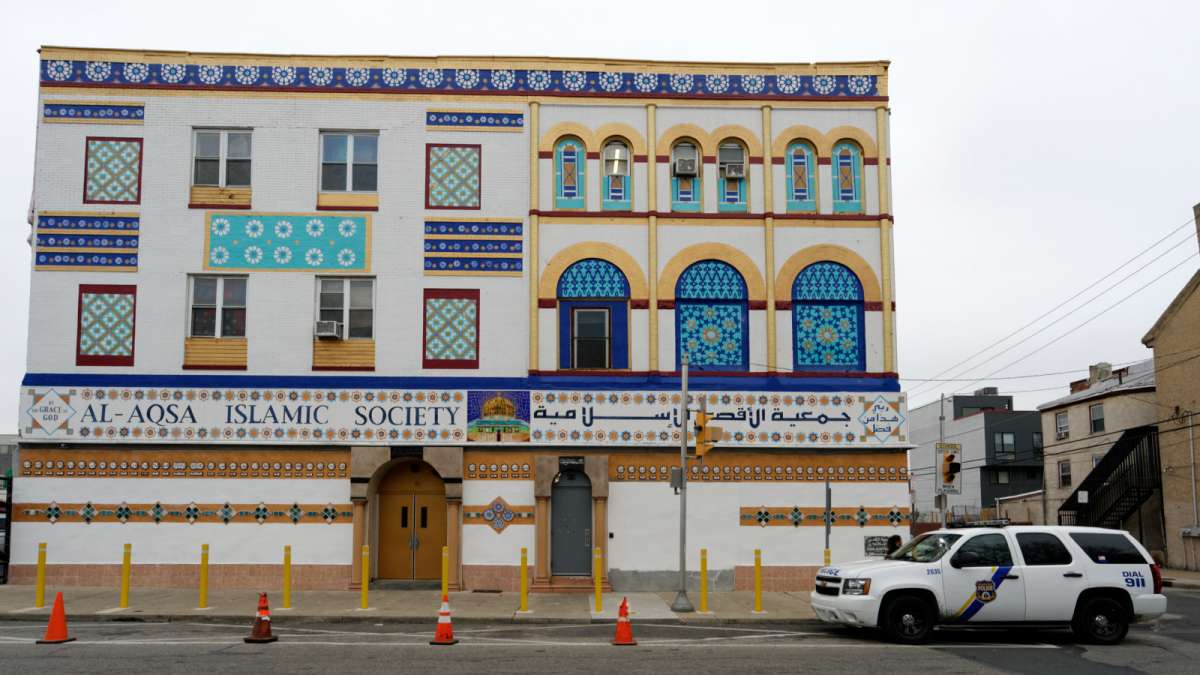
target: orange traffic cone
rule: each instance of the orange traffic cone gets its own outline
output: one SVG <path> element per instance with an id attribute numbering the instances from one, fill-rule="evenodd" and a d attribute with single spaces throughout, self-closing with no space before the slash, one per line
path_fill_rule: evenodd
<path id="1" fill-rule="evenodd" d="M 633 636 L 631 622 L 629 618 L 627 598 L 623 598 L 622 602 L 619 608 L 619 614 L 616 627 L 615 637 L 611 644 L 618 646 L 633 646 L 638 644 Z"/>
<path id="2" fill-rule="evenodd" d="M 278 640 L 278 636 L 273 636 L 271 630 L 269 609 L 267 595 L 266 593 L 260 593 L 257 611 L 250 636 L 243 639 L 247 643 L 270 643 Z"/>
<path id="3" fill-rule="evenodd" d="M 56 596 L 49 622 L 43 639 L 37 641 L 37 644 L 58 644 L 76 640 L 68 635 L 68 629 L 62 592 L 58 592 Z"/>
<path id="4" fill-rule="evenodd" d="M 432 645 L 453 645 L 459 642 L 454 638 L 449 606 L 448 605 L 448 596 L 443 593 L 441 605 L 438 615 L 438 623 L 434 639 L 429 643 Z"/>

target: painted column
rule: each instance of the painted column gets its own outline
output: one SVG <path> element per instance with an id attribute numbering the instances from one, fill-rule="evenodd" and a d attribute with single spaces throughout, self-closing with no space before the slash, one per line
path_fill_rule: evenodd
<path id="1" fill-rule="evenodd" d="M 534 580 L 535 585 L 548 585 L 550 577 L 549 570 L 549 540 L 550 496 L 536 496 L 535 517 L 536 538 Z"/>
<path id="2" fill-rule="evenodd" d="M 593 546 L 600 548 L 603 556 L 600 570 L 601 582 L 607 586 L 608 546 L 607 513 L 607 497 L 593 497 L 594 537 Z"/>
<path id="3" fill-rule="evenodd" d="M 648 211 L 648 253 L 647 270 L 649 286 L 648 313 L 649 350 L 648 355 L 648 369 L 652 372 L 657 371 L 659 367 L 657 268 L 657 180 L 656 169 L 657 149 L 656 126 L 656 106 L 649 103 L 646 107 L 647 121 L 647 165 L 648 187 L 647 207 Z"/>
<path id="4" fill-rule="evenodd" d="M 352 574 L 349 585 L 349 590 L 359 590 L 361 585 L 360 581 L 362 576 L 360 551 L 364 543 L 366 534 L 367 502 L 366 498 L 352 498 L 353 514 L 353 528 L 351 557 L 352 561 Z"/>
<path id="5" fill-rule="evenodd" d="M 449 557 L 448 588 L 451 592 L 462 590 L 461 581 L 461 556 L 462 540 L 461 536 L 462 528 L 461 520 L 462 508 L 461 498 L 448 498 L 446 502 L 447 542 Z"/>
<path id="6" fill-rule="evenodd" d="M 539 336 L 538 282 L 539 276 L 539 217 L 536 213 L 539 207 L 538 141 L 539 135 L 539 102 L 530 102 L 529 125 L 530 158 L 529 179 L 529 249 L 527 278 L 529 285 L 530 306 L 529 315 L 529 370 L 540 370 L 538 342 Z"/>
<path id="7" fill-rule="evenodd" d="M 764 223 L 765 260 L 766 306 L 767 367 L 768 372 L 775 372 L 777 362 L 776 333 L 775 284 L 774 238 L 772 156 L 771 118 L 772 110 L 770 106 L 762 106 L 762 115 L 763 177 L 764 183 L 763 189 L 765 218 Z"/>
<path id="8" fill-rule="evenodd" d="M 884 106 L 876 107 L 876 134 L 879 153 L 877 169 L 879 190 L 881 265 L 881 291 L 883 308 L 884 372 L 896 372 L 894 309 L 894 268 L 892 238 L 892 218 L 890 200 L 890 157 L 887 110 Z"/>

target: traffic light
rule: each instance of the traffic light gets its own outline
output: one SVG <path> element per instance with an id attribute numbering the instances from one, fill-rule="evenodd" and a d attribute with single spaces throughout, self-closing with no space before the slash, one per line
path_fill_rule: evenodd
<path id="1" fill-rule="evenodd" d="M 956 453 L 947 453 L 943 456 L 942 467 L 943 483 L 949 485 L 954 483 L 957 476 L 961 470 L 961 463 L 957 461 Z"/>
<path id="2" fill-rule="evenodd" d="M 709 424 L 709 419 L 706 412 L 702 410 L 696 413 L 696 456 L 701 457 L 711 450 L 716 444 L 723 440 L 723 429 Z"/>

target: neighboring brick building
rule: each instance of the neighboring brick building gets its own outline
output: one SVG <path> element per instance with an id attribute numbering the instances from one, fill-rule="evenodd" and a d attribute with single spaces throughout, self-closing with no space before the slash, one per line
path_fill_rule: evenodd
<path id="1" fill-rule="evenodd" d="M 1168 566 L 1200 571 L 1200 525 L 1197 521 L 1197 494 L 1200 489 L 1197 476 L 1200 471 L 1196 458 L 1200 403 L 1200 272 L 1196 272 L 1177 295 L 1143 339 L 1144 344 L 1153 349 L 1157 388 L 1159 443 L 1162 471 L 1163 513 L 1165 528 Z"/>
<path id="2" fill-rule="evenodd" d="M 885 537 L 907 526 L 907 409 L 897 375 L 887 63 L 723 64 L 574 59 L 279 56 L 46 47 L 40 61 L 27 374 L 21 386 L 21 455 L 14 513 L 14 579 L 31 581 L 37 542 L 49 542 L 52 582 L 95 583 L 116 573 L 123 541 L 133 543 L 137 583 L 171 585 L 192 579 L 201 543 L 212 544 L 214 585 L 259 586 L 277 578 L 283 545 L 291 544 L 300 587 L 345 588 L 359 579 L 360 544 L 371 545 L 370 576 L 411 581 L 439 577 L 442 545 L 448 546 L 452 587 L 516 588 L 520 550 L 528 547 L 537 589 L 587 584 L 595 545 L 614 588 L 672 586 L 679 502 L 666 481 L 688 431 L 678 411 L 681 354 L 691 358 L 691 386 L 725 430 L 724 445 L 691 467 L 690 560 L 705 546 L 718 577 L 748 588 L 754 548 L 766 550 L 768 587 L 801 587 L 821 562 L 826 518 L 833 519 L 833 560 L 861 559 L 868 537 Z M 825 480 L 833 482 L 833 514 L 825 510 Z"/>

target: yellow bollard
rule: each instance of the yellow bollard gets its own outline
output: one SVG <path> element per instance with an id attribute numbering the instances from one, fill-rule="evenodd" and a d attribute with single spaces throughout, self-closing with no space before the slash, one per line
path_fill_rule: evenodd
<path id="1" fill-rule="evenodd" d="M 281 609 L 291 609 L 291 545 L 284 545 L 282 602 Z"/>
<path id="2" fill-rule="evenodd" d="M 202 544 L 200 562 L 199 591 L 199 596 L 198 609 L 207 609 L 208 585 L 209 544 Z"/>
<path id="3" fill-rule="evenodd" d="M 527 548 L 522 546 L 520 561 L 520 605 L 519 612 L 528 613 L 528 582 L 527 571 L 528 565 Z"/>
<path id="4" fill-rule="evenodd" d="M 447 546 L 443 546 L 441 553 L 441 592 L 444 597 L 448 594 L 449 553 Z"/>
<path id="5" fill-rule="evenodd" d="M 360 608 L 364 610 L 368 609 L 369 568 L 370 562 L 368 545 L 363 545 L 361 551 L 361 573 Z"/>
<path id="6" fill-rule="evenodd" d="M 831 565 L 831 549 L 825 547 L 824 552 L 824 556 L 823 558 L 825 567 Z"/>
<path id="7" fill-rule="evenodd" d="M 45 601 L 46 559 L 46 552 L 47 544 L 43 542 L 38 544 L 37 564 L 35 594 L 35 602 L 34 606 L 40 608 L 44 607 Z"/>
<path id="8" fill-rule="evenodd" d="M 754 613 L 763 613 L 762 604 L 762 583 L 761 560 L 761 549 L 755 549 L 754 553 L 755 557 L 754 562 Z"/>
<path id="9" fill-rule="evenodd" d="M 708 591 L 707 568 L 707 549 L 703 547 L 700 551 L 700 598 L 699 613 L 708 613 Z"/>
<path id="10" fill-rule="evenodd" d="M 593 566 L 594 590 L 594 610 L 597 614 L 602 612 L 602 553 L 599 547 L 594 547 Z"/>
<path id="11" fill-rule="evenodd" d="M 119 608 L 129 608 L 129 600 L 131 565 L 131 544 L 128 543 L 124 544 L 122 567 L 121 572 L 120 599 Z"/>

